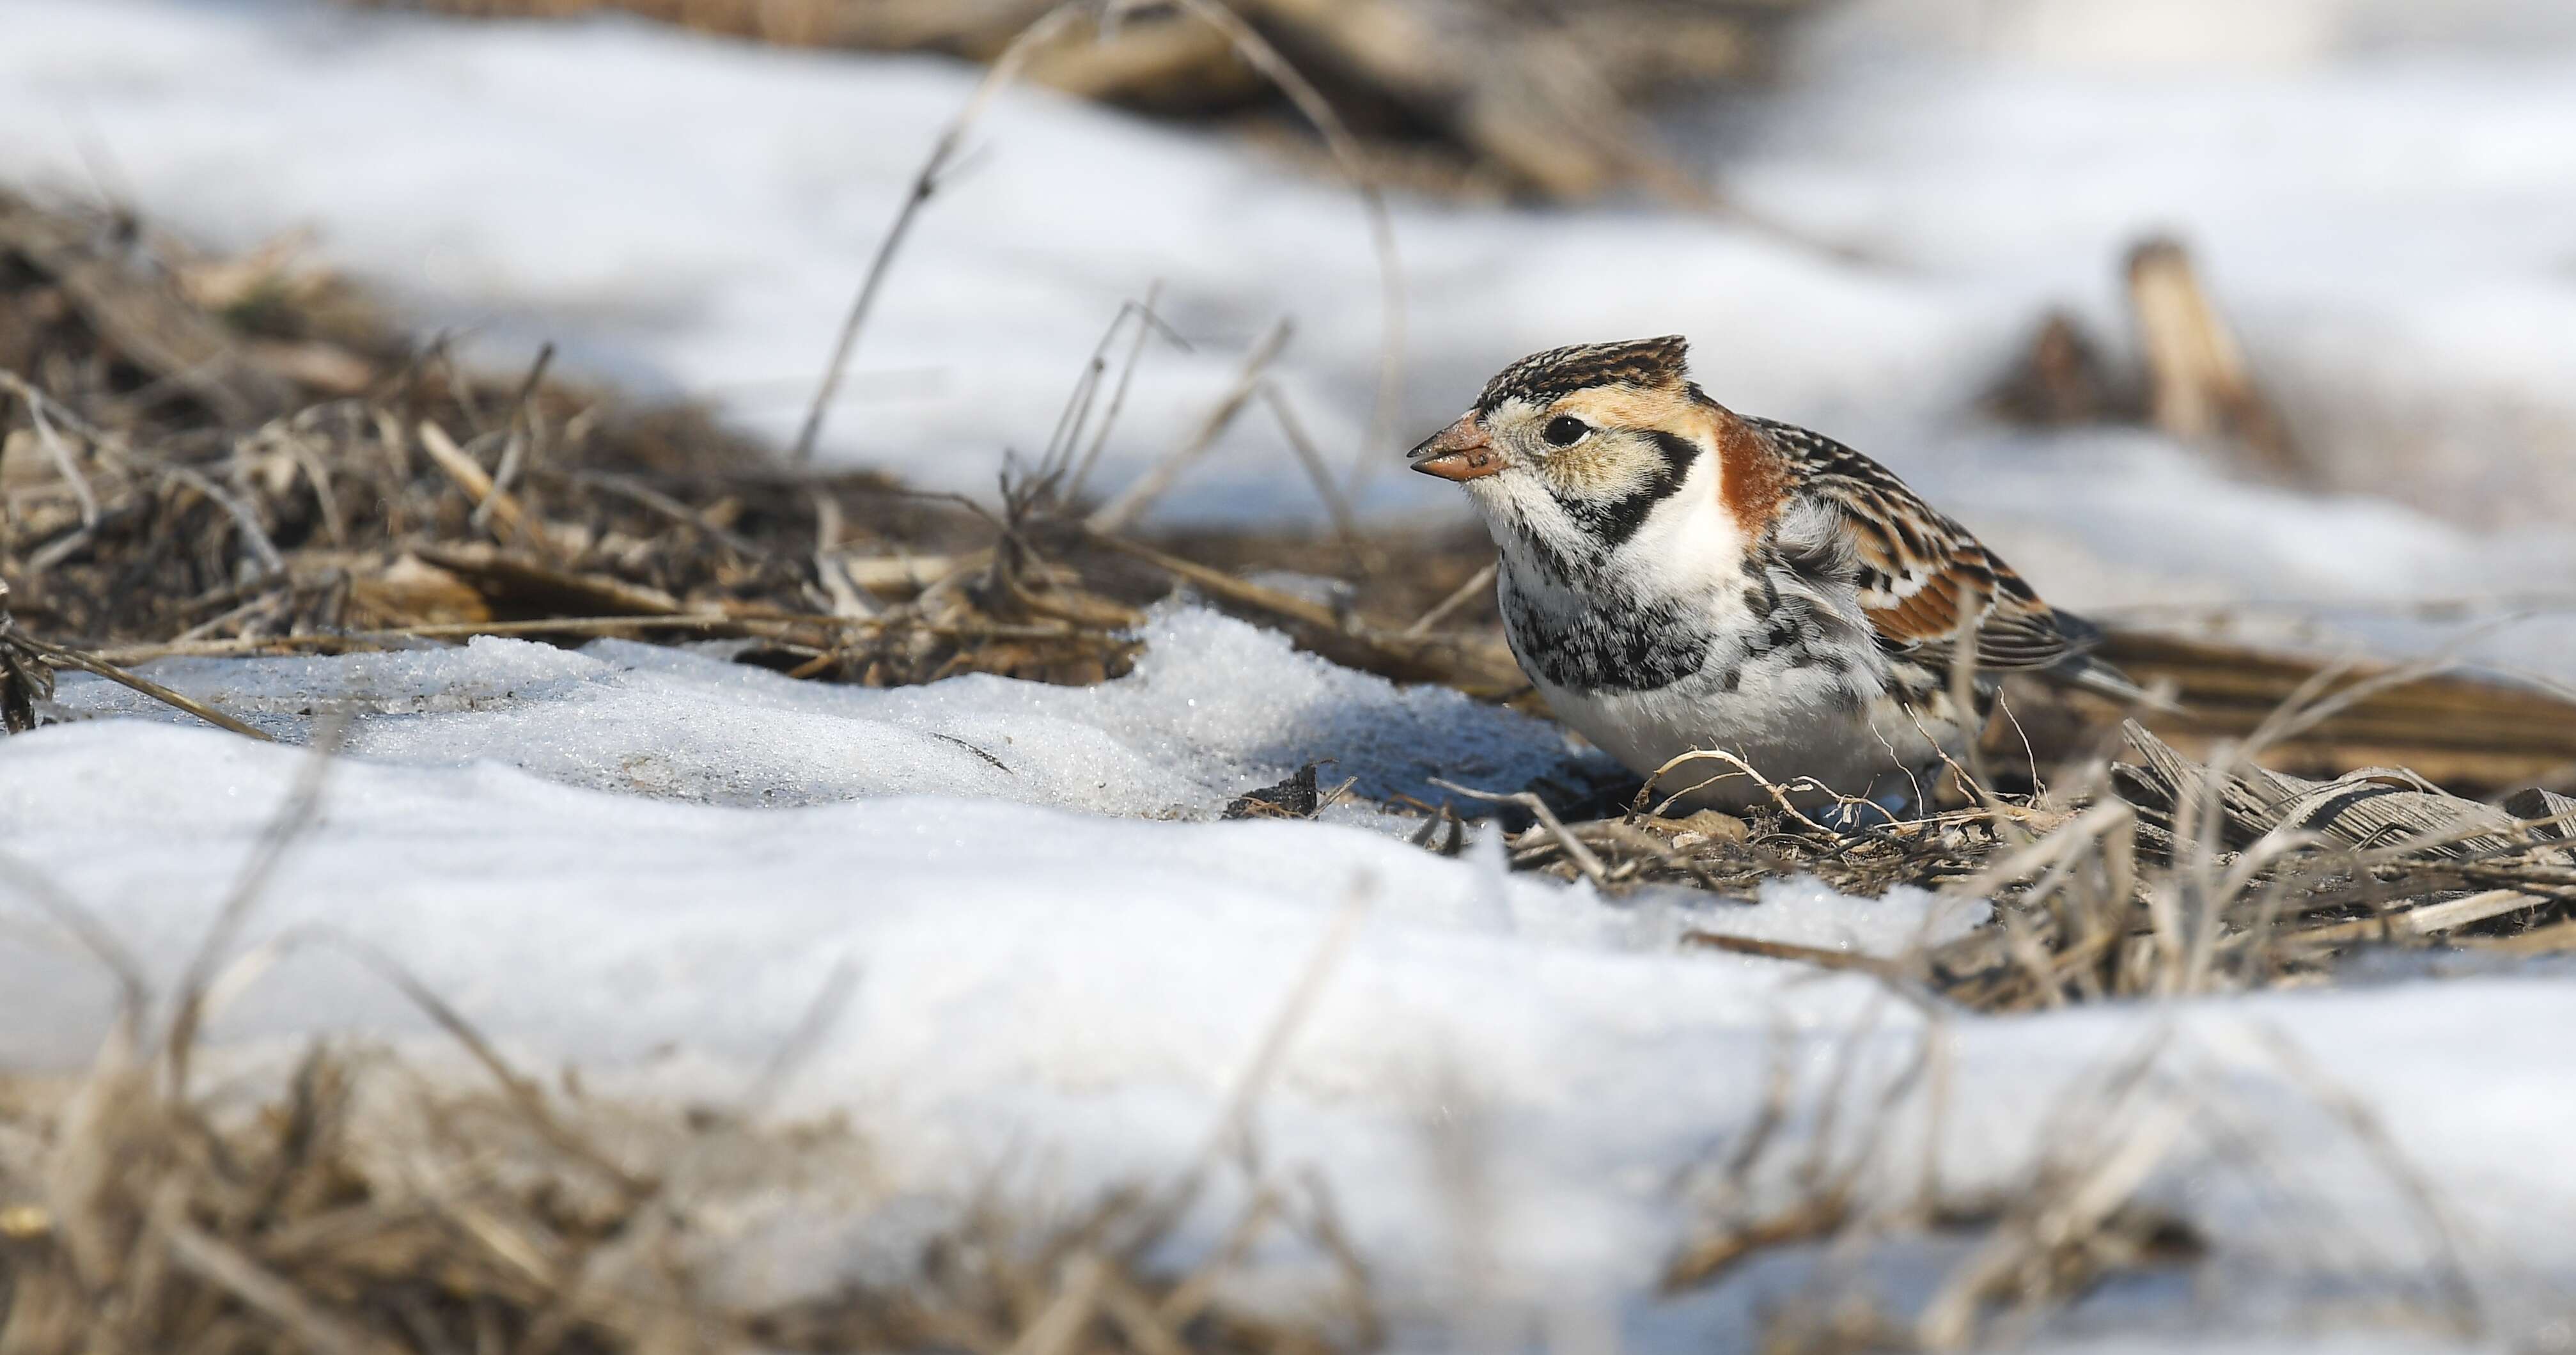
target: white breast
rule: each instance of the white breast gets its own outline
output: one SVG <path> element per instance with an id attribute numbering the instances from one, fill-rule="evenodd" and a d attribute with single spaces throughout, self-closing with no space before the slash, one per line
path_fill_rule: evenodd
<path id="1" fill-rule="evenodd" d="M 1515 654 L 1556 715 L 1643 777 L 1692 752 L 1724 751 L 1783 788 L 1801 808 L 1844 796 L 1919 799 L 1945 749 L 1956 751 L 1965 731 L 1918 716 L 1889 697 L 1890 667 L 1849 581 L 1807 578 L 1780 563 L 1748 574 L 1749 542 L 1718 500 L 1707 461 L 1626 540 L 1610 553 L 1553 513 L 1544 496 L 1481 503 L 1502 555 L 1497 594 Z M 1742 808 L 1775 803 L 1769 788 L 1718 759 L 1695 759 L 1658 779 L 1658 796 L 1688 789 L 1679 807 Z"/>
<path id="2" fill-rule="evenodd" d="M 1579 592 L 1507 554 L 1497 585 L 1516 655 L 1557 717 L 1643 777 L 1688 753 L 1720 751 L 1739 758 L 1804 808 L 1845 796 L 1918 800 L 1935 777 L 1943 750 L 1958 755 L 1965 732 L 1949 723 L 1920 717 L 1888 696 L 1889 665 L 1846 600 L 1826 599 L 1789 576 L 1772 575 L 1779 599 L 1767 616 L 1750 604 L 1739 563 L 1690 575 L 1665 567 L 1651 580 L 1631 572 Z M 1582 627 L 1619 636 L 1677 618 L 1693 630 L 1692 644 L 1705 655 L 1684 673 L 1653 683 L 1613 680 L 1581 685 L 1551 681 L 1545 669 L 1564 666 L 1536 649 Z M 1687 790 L 1678 807 L 1738 809 L 1776 804 L 1772 791 L 1726 761 L 1701 757 L 1663 774 L 1654 799 Z M 1772 622 L 1790 613 L 1811 616 L 1815 623 L 1786 645 Z"/>

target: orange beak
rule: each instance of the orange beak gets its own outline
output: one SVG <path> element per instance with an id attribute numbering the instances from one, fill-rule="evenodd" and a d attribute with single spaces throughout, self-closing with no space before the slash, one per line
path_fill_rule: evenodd
<path id="1" fill-rule="evenodd" d="M 1416 471 L 1459 482 L 1485 477 L 1499 472 L 1505 465 L 1503 455 L 1489 440 L 1485 431 L 1470 412 L 1415 448 L 1410 454 L 1409 466 Z"/>

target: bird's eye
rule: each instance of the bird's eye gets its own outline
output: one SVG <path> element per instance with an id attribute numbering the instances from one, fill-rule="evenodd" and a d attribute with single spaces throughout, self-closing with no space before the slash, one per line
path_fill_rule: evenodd
<path id="1" fill-rule="evenodd" d="M 1583 420 L 1569 415 L 1561 415 L 1549 421 L 1542 431 L 1542 436 L 1546 442 L 1555 447 L 1568 447 L 1581 440 L 1592 429 Z"/>

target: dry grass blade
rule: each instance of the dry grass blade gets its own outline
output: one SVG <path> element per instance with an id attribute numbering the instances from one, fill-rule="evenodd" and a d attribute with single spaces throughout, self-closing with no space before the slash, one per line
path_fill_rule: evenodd
<path id="1" fill-rule="evenodd" d="M 256 557 L 263 571 L 271 576 L 285 573 L 285 563 L 278 549 L 249 507 L 240 499 L 197 470 L 183 465 L 153 467 L 158 473 L 187 486 L 221 507 L 231 518 Z"/>
<path id="2" fill-rule="evenodd" d="M 2365 939 L 2403 936 L 2426 937 L 2544 906 L 2551 897 L 2522 890 L 2508 889 L 2486 891 L 2458 899 L 2394 910 L 2377 917 L 2303 928 L 2295 936 L 2304 944 L 2338 945 Z"/>
<path id="3" fill-rule="evenodd" d="M 454 481 L 475 507 L 477 521 L 487 516 L 498 520 L 508 536 L 527 537 L 530 525 L 526 514 L 506 491 L 501 490 L 473 458 L 465 453 L 442 427 L 426 420 L 419 425 L 418 434 L 423 448 L 429 453 L 434 463 Z"/>
<path id="4" fill-rule="evenodd" d="M 2196 756 L 2213 757 L 2216 739 L 2247 740 L 2270 721 L 2262 746 L 2265 765 L 2307 776 L 2329 776 L 2364 765 L 2405 765 L 2444 785 L 2490 794 L 2546 778 L 2576 763 L 2576 705 L 2546 682 L 2519 675 L 2510 683 L 2475 675 L 2413 670 L 2410 676 L 2356 690 L 2293 730 L 2275 718 L 2285 705 L 2306 710 L 2333 683 L 2378 679 L 2401 669 L 2347 658 L 2328 664 L 2296 654 L 2118 628 L 2106 640 L 2101 655 L 2144 683 L 2173 682 L 2187 714 L 2151 720 L 2157 734 Z"/>
<path id="5" fill-rule="evenodd" d="M 1489 591 L 1493 587 L 1499 563 L 1489 562 L 1481 567 L 1456 589 L 1407 627 L 1402 633 L 1406 638 L 1414 638 L 1429 634 L 1444 621 Z"/>
<path id="6" fill-rule="evenodd" d="M 1185 470 L 1213 446 L 1260 390 L 1267 368 L 1283 351 L 1294 329 L 1284 318 L 1274 323 L 1248 352 L 1236 379 L 1183 441 L 1122 492 L 1088 516 L 1086 527 L 1095 534 L 1113 536 L 1123 532 L 1167 493 Z"/>
<path id="7" fill-rule="evenodd" d="M 2000 1227 L 1925 1306 L 1915 1326 L 1921 1345 L 1931 1351 L 1966 1349 L 1977 1337 L 1981 1308 L 1998 1299 L 2023 1299 L 2065 1282 L 2049 1274 L 2051 1256 L 2099 1234 L 2179 1144 L 2192 1114 L 2189 1106 L 2169 1102 L 2153 1106 L 2094 1161 L 2069 1175 L 2064 1184 L 2031 1202 L 2010 1227 Z"/>
<path id="8" fill-rule="evenodd" d="M 1916 985 L 1920 977 L 1901 963 L 1873 955 L 1721 933 L 1693 930 L 1684 933 L 1679 942 L 1685 946 L 1812 965 L 1820 968 L 1868 974 L 1900 986 Z"/>
<path id="9" fill-rule="evenodd" d="M 1342 487 L 1337 483 L 1276 380 L 1264 380 L 1258 392 L 1325 506 L 1335 531 L 1363 574 L 1375 573 L 1382 560 L 1362 533 Z"/>
<path id="10" fill-rule="evenodd" d="M 263 1268 L 231 1246 L 184 1222 L 172 1221 L 165 1225 L 164 1238 L 173 1259 L 182 1267 L 212 1281 L 273 1320 L 300 1344 L 328 1355 L 390 1355 L 395 1348 L 374 1339 L 320 1308 L 305 1290 Z"/>
<path id="11" fill-rule="evenodd" d="M 1432 785 L 1482 802 L 1512 804 L 1530 811 L 1587 880 L 1598 889 L 1609 884 L 1608 872 L 1598 855 L 1567 827 L 1542 797 L 1530 792 L 1498 793 L 1476 790 L 1436 777 L 1429 779 Z"/>
<path id="12" fill-rule="evenodd" d="M 1639 805 L 1648 804 L 1665 775 L 1691 762 L 1710 761 L 1732 769 L 1713 778 L 1705 779 L 1666 797 L 1654 812 L 1661 816 L 1679 804 L 1683 799 L 1720 779 L 1740 775 L 1760 785 L 1783 813 L 1808 831 L 1823 837 L 1837 836 L 1829 829 L 1812 819 L 1794 804 L 1791 792 L 1802 789 L 1823 789 L 1811 780 L 1785 785 L 1772 781 L 1739 756 L 1723 750 L 1701 749 L 1684 752 L 1666 761 L 1648 776 L 1637 797 Z M 1850 797 L 1836 797 L 1848 801 Z"/>
<path id="13" fill-rule="evenodd" d="M 319 811 L 324 785 L 334 764 L 346 724 L 335 723 L 318 731 L 294 785 L 258 840 L 180 976 L 163 1044 L 172 1100 L 185 1100 L 191 1059 L 202 1022 L 208 1014 L 208 987 L 217 965 L 233 943 L 290 850 L 310 826 Z"/>
<path id="14" fill-rule="evenodd" d="M 1348 896 L 1264 1032 L 1260 1043 L 1239 1073 L 1202 1152 L 1166 1190 L 1131 1222 L 1121 1255 L 1132 1261 L 1148 1244 L 1164 1236 L 1198 1198 L 1220 1158 L 1243 1144 L 1257 1105 L 1369 913 L 1378 887 L 1373 876 L 1363 875 L 1354 881 Z"/>
<path id="15" fill-rule="evenodd" d="M 827 1036 L 846 1013 L 857 992 L 861 975 L 857 966 L 845 958 L 836 962 L 795 1028 L 765 1062 L 754 1082 L 746 1089 L 736 1115 L 747 1121 L 766 1113 L 787 1088 L 799 1070 L 821 1048 Z"/>
<path id="16" fill-rule="evenodd" d="M 907 234 L 952 167 L 968 132 L 1002 90 L 1015 81 L 1034 52 L 1059 39 L 1084 12 L 1084 4 L 1069 3 L 1056 6 L 1023 29 L 995 59 L 961 111 L 944 127 L 909 188 L 874 256 L 838 333 L 820 383 L 792 449 L 792 461 L 799 466 L 810 463 L 816 443 L 845 372 L 849 358 Z"/>
<path id="17" fill-rule="evenodd" d="M 2313 1100 L 2333 1114 L 2357 1143 L 2362 1146 L 2415 1214 L 2421 1235 L 2431 1243 L 2436 1257 L 2436 1275 L 2455 1330 L 2470 1337 L 2480 1333 L 2485 1324 L 2476 1285 L 2463 1255 L 2459 1227 L 2426 1177 L 2389 1134 L 2379 1114 L 2349 1090 L 2322 1075 L 2307 1052 L 2275 1025 L 2257 1022 L 2252 1028 L 2276 1065 L 2284 1069 Z"/>
<path id="18" fill-rule="evenodd" d="M 774 1217 L 784 1200 L 812 1201 L 816 1182 L 864 1172 L 862 1146 L 828 1124 L 761 1129 L 742 1116 L 705 1121 L 672 1106 L 575 1095 L 564 1139 L 528 1116 L 496 1112 L 488 1095 L 394 1060 L 315 1048 L 270 1101 L 266 1078 L 232 1085 L 222 1097 L 178 1100 L 110 1048 L 83 1080 L 9 1088 L 0 1101 L 0 1140 L 43 1190 L 37 1202 L 0 1208 L 0 1322 L 9 1350 L 286 1348 L 381 1355 L 391 1350 L 648 1353 L 676 1349 L 1093 1349 L 1100 1335 L 1139 1351 L 1322 1352 L 1361 1344 L 1270 1311 L 1256 1316 L 1205 1283 L 1213 1268 L 1237 1265 L 1278 1211 L 1275 1192 L 1259 1191 L 1217 1255 L 1184 1282 L 1116 1260 L 1100 1244 L 1140 1208 L 1128 1192 L 1064 1225 L 982 1204 L 929 1242 L 926 1264 L 883 1287 L 784 1299 L 724 1282 L 725 1251 L 696 1230 Z M 589 1128 L 674 1161 L 667 1177 L 603 1190 Z M 830 1012 L 846 988 L 837 974 L 808 1017 Z"/>
<path id="19" fill-rule="evenodd" d="M 0 647 L 19 648 L 52 665 L 74 667 L 103 678 L 225 730 L 264 742 L 275 742 L 274 737 L 205 704 L 82 651 L 36 639 L 0 617 Z"/>
<path id="20" fill-rule="evenodd" d="M 48 876 L 9 853 L 0 853 L 0 880 L 31 901 L 73 937 L 79 946 L 114 975 L 119 989 L 119 1013 L 138 1021 L 150 1000 L 150 984 L 138 956 L 88 908 Z"/>
<path id="21" fill-rule="evenodd" d="M 8 391 L 24 402 L 39 442 L 52 460 L 58 473 L 70 488 L 79 506 L 81 523 L 86 528 L 96 528 L 100 514 L 99 501 L 79 463 L 79 459 L 66 444 L 46 410 L 51 398 L 14 372 L 0 369 L 0 390 Z"/>
<path id="22" fill-rule="evenodd" d="M 1229 44 L 1289 98 L 1322 138 L 1335 161 L 1363 202 L 1380 273 L 1383 312 L 1378 391 L 1368 441 L 1355 458 L 1346 482 L 1353 493 L 1381 459 L 1369 450 L 1393 444 L 1396 412 L 1400 402 L 1406 326 L 1403 277 L 1391 214 L 1359 145 L 1339 113 L 1306 76 L 1271 43 L 1220 0 L 1176 0 L 1185 9 L 1223 34 Z"/>
<path id="23" fill-rule="evenodd" d="M 336 950 L 354 959 L 426 1015 L 481 1066 L 521 1115 L 553 1145 L 637 1197 L 649 1192 L 650 1184 L 638 1178 L 580 1134 L 572 1132 L 552 1110 L 538 1085 L 517 1071 L 477 1026 L 391 955 L 366 942 L 325 927 L 303 926 L 281 933 L 268 944 L 281 954 L 308 946 Z"/>
<path id="24" fill-rule="evenodd" d="M 1061 496 L 1067 501 L 1079 500 L 1125 405 L 1148 339 L 1159 331 L 1169 341 L 1186 349 L 1187 343 L 1161 323 L 1156 307 L 1160 297 L 1162 283 L 1158 280 L 1149 285 L 1145 298 L 1137 308 L 1137 324 L 1111 394 L 1110 401 L 1065 482 Z M 1069 435 L 1066 445 L 1070 448 L 1073 440 Z M 1073 431 L 1081 431 L 1078 422 Z"/>

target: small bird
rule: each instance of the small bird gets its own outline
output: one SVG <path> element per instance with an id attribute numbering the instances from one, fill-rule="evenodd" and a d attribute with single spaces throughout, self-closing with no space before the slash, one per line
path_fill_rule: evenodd
<path id="1" fill-rule="evenodd" d="M 1775 803 L 1773 783 L 1798 807 L 1916 806 L 1982 728 L 1999 674 L 2030 670 L 2132 700 L 2144 694 L 2089 654 L 2099 628 L 2044 603 L 2012 569 L 1875 461 L 1807 429 L 1730 412 L 1686 377 L 1687 340 L 1672 336 L 1548 350 L 1515 362 L 1487 383 L 1472 409 L 1410 453 L 1411 468 L 1464 486 L 1498 546 L 1497 596 L 1511 650 L 1555 714 L 1597 745 L 1688 807 L 1744 808 Z M 1952 656 L 1973 635 L 1971 711 L 1953 698 Z M 1713 751 L 1733 755 L 1761 779 L 1720 758 L 1674 759 Z"/>

